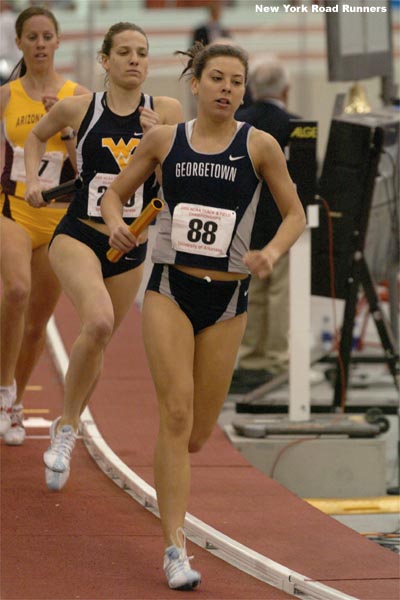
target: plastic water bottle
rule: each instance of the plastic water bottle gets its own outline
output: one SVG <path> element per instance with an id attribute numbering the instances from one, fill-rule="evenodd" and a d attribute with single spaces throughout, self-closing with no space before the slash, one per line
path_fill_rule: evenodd
<path id="1" fill-rule="evenodd" d="M 325 314 L 322 320 L 321 337 L 321 343 L 323 350 L 328 352 L 332 350 L 332 346 L 333 338 L 331 323 L 330 317 Z"/>

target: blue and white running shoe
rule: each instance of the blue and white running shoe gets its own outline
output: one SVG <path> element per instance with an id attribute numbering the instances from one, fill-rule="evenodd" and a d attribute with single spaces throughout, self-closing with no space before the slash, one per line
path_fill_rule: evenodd
<path id="1" fill-rule="evenodd" d="M 168 584 L 171 589 L 184 590 L 191 590 L 197 587 L 201 581 L 201 577 L 200 573 L 192 569 L 189 562 L 193 557 L 188 557 L 186 550 L 186 539 L 183 531 L 180 527 L 179 531 L 182 533 L 184 539 L 184 543 L 183 547 L 173 545 L 166 548 L 164 556 L 164 563 L 163 567 L 167 578 Z"/>
<path id="2" fill-rule="evenodd" d="M 46 481 L 48 488 L 54 491 L 60 490 L 65 484 L 69 478 L 71 455 L 74 448 L 77 436 L 73 428 L 69 425 L 65 425 L 57 431 L 57 427 L 60 417 L 51 424 L 50 431 L 51 444 L 47 451 L 44 453 L 43 457 L 46 468 Z"/>

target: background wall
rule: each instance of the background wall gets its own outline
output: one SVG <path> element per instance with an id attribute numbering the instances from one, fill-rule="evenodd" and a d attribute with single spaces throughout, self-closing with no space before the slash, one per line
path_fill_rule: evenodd
<path id="1" fill-rule="evenodd" d="M 186 117 L 190 117 L 191 107 L 187 83 L 178 80 L 183 67 L 180 57 L 173 57 L 173 51 L 186 49 L 190 43 L 192 28 L 207 20 L 208 14 L 206 8 L 195 8 L 147 9 L 145 0 L 51 0 L 46 3 L 55 13 L 61 25 L 62 41 L 57 56 L 57 64 L 64 73 L 93 89 L 103 89 L 103 71 L 96 61 L 96 54 L 100 47 L 104 34 L 113 23 L 126 20 L 135 22 L 144 28 L 148 35 L 150 43 L 151 68 L 145 91 L 157 95 L 169 95 L 179 98 L 183 104 Z M 234 39 L 248 51 L 252 61 L 266 54 L 275 54 L 289 67 L 292 77 L 292 89 L 290 97 L 290 109 L 308 119 L 318 120 L 319 126 L 319 159 L 323 158 L 335 98 L 337 93 L 347 93 L 351 86 L 351 82 L 329 82 L 327 72 L 325 15 L 311 13 L 311 0 L 292 1 L 293 5 L 308 7 L 309 12 L 284 12 L 283 4 L 289 5 L 290 1 L 270 0 L 261 3 L 250 0 L 236 0 L 232 6 L 225 6 L 222 22 L 231 32 Z M 376 77 L 362 82 L 370 104 L 375 110 L 382 106 L 380 95 L 380 78 Z M 393 32 L 395 73 L 400 73 L 400 9 L 393 8 Z M 256 12 L 256 6 L 261 4 L 267 7 L 279 7 L 279 13 Z M 18 9 L 25 8 L 30 2 L 20 0 L 14 3 Z M 176 5 L 175 1 L 165 0 L 157 4 Z"/>

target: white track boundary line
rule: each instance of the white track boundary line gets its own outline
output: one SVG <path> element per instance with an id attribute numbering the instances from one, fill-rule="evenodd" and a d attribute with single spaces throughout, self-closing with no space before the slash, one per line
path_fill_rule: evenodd
<path id="1" fill-rule="evenodd" d="M 318 582 L 310 580 L 305 576 L 290 569 L 258 553 L 227 536 L 189 513 L 188 512 L 185 521 L 185 530 L 192 541 L 228 563 L 264 582 L 285 592 L 303 600 L 360 600 Z M 86 408 L 81 417 L 82 434 L 85 445 L 98 466 L 120 487 L 140 504 L 154 514 L 159 517 L 155 490 L 128 467 L 112 450 L 101 435 L 88 408 Z M 51 317 L 47 327 L 47 340 L 56 367 L 64 383 L 69 360 L 65 347 L 56 325 L 54 317 Z"/>

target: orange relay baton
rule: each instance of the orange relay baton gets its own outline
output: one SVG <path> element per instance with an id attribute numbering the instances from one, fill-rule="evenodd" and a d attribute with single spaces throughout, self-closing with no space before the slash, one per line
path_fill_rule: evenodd
<path id="1" fill-rule="evenodd" d="M 129 227 L 129 230 L 137 237 L 149 224 L 154 218 L 159 211 L 163 209 L 164 203 L 160 198 L 154 198 L 146 207 Z M 123 256 L 124 252 L 113 248 L 110 248 L 107 253 L 107 257 L 109 261 L 114 263 L 119 261 L 122 256 Z"/>

